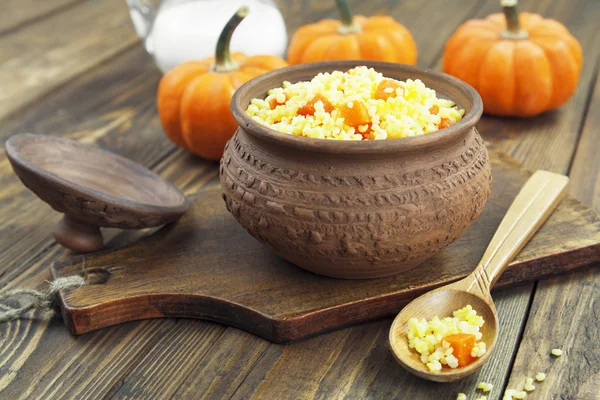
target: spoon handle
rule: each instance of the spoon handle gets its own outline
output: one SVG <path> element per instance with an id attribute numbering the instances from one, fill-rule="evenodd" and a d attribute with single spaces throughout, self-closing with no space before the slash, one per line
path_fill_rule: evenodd
<path id="1" fill-rule="evenodd" d="M 542 170 L 537 170 L 529 179 L 518 194 L 508 210 L 478 265 L 471 275 L 473 281 L 468 290 L 482 291 L 484 295 L 489 295 L 489 290 L 494 284 L 508 265 L 546 220 L 560 202 L 566 191 L 569 179 L 568 177 Z"/>

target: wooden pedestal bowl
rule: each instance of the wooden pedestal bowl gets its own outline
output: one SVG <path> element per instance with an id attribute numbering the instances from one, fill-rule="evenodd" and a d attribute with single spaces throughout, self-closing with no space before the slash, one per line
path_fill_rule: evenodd
<path id="1" fill-rule="evenodd" d="M 99 227 L 111 227 L 125 229 L 139 229 L 159 226 L 177 220 L 188 209 L 188 203 L 184 195 L 173 185 L 147 169 L 125 158 L 98 148 L 61 138 L 30 134 L 19 134 L 6 141 L 5 150 L 14 171 L 26 187 L 64 216 L 53 232 L 58 243 L 74 251 L 83 252 L 95 251 L 102 247 L 103 239 Z"/>
<path id="2" fill-rule="evenodd" d="M 322 275 L 343 278 L 375 278 L 400 273 L 421 263 L 459 237 L 479 215 L 491 191 L 491 169 L 489 157 L 483 141 L 475 128 L 482 112 L 482 99 L 472 87 L 451 76 L 406 65 L 363 61 L 335 61 L 306 64 L 280 69 L 250 80 L 234 94 L 231 105 L 233 115 L 240 127 L 228 144 L 221 162 L 220 177 L 224 198 L 229 211 L 250 234 L 296 265 Z M 358 65 L 372 67 L 385 76 L 401 80 L 420 79 L 440 97 L 453 100 L 466 111 L 463 119 L 453 126 L 423 136 L 377 141 L 340 141 L 305 138 L 282 133 L 269 128 L 248 117 L 245 111 L 252 98 L 265 98 L 269 89 L 281 86 L 283 81 L 297 82 L 311 79 L 320 72 L 345 71 Z"/>

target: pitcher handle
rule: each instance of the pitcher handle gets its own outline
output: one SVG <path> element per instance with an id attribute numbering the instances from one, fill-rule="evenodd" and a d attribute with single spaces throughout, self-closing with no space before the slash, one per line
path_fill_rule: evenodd
<path id="1" fill-rule="evenodd" d="M 147 0 L 125 0 L 130 10 L 130 16 L 135 29 L 140 38 L 145 41 L 151 31 L 157 12 L 156 7 Z"/>

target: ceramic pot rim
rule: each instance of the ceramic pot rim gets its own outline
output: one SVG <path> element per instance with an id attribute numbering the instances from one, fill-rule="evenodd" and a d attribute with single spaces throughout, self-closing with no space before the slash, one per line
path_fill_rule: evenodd
<path id="1" fill-rule="evenodd" d="M 272 71 L 252 79 L 243 85 L 234 93 L 231 103 L 232 114 L 240 128 L 258 138 L 279 145 L 305 151 L 336 154 L 365 154 L 409 152 L 436 147 L 458 140 L 471 130 L 479 120 L 483 111 L 483 104 L 480 96 L 475 89 L 462 80 L 440 72 L 408 65 L 373 61 L 349 60 L 351 61 L 329 61 L 301 64 Z M 462 120 L 447 128 L 424 135 L 406 138 L 372 141 L 340 141 L 301 137 L 280 132 L 260 124 L 248 116 L 245 111 L 250 99 L 264 94 L 263 86 L 269 82 L 279 82 L 268 88 L 278 86 L 285 80 L 296 82 L 295 76 L 314 76 L 320 72 L 349 69 L 359 65 L 365 65 L 381 72 L 392 70 L 402 72 L 407 76 L 426 79 L 425 84 L 437 92 L 444 86 L 460 92 L 472 106 L 458 104 L 467 110 Z"/>

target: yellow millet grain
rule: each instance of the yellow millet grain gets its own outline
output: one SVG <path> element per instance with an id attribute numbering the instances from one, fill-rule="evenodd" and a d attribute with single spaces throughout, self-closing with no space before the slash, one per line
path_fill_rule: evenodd
<path id="1" fill-rule="evenodd" d="M 387 77 L 371 68 L 360 66 L 346 72 L 336 71 L 329 73 L 320 73 L 311 80 L 294 83 L 284 81 L 281 87 L 270 89 L 265 99 L 253 98 L 246 111 L 249 116 L 260 123 L 283 133 L 313 138 L 340 140 L 362 140 L 369 125 L 351 126 L 347 124 L 339 107 L 346 104 L 351 109 L 357 101 L 363 101 L 369 114 L 370 133 L 363 139 L 378 140 L 416 136 L 438 131 L 443 120 L 451 126 L 462 119 L 465 111 L 457 107 L 453 101 L 438 98 L 435 91 L 427 87 L 419 80 L 395 81 L 400 87 L 395 90 L 396 94 L 384 100 L 374 98 L 377 87 Z M 314 115 L 299 115 L 298 111 L 318 94 L 322 96 L 335 108 L 329 112 L 325 110 L 323 101 L 317 101 L 314 105 Z M 395 92 L 391 87 L 383 90 L 388 94 Z M 274 99 L 275 108 L 271 109 L 271 103 Z M 433 114 L 432 109 L 438 110 Z"/>
<path id="2" fill-rule="evenodd" d="M 530 392 L 535 390 L 535 385 L 533 385 L 533 378 L 527 377 L 525 381 L 524 390 Z"/>
<path id="3" fill-rule="evenodd" d="M 432 372 L 441 370 L 443 365 L 453 368 L 458 368 L 458 359 L 452 355 L 453 349 L 448 342 L 442 339 L 447 336 L 461 333 L 474 335 L 477 341 L 481 340 L 482 336 L 480 329 L 483 325 L 485 321 L 472 307 L 470 304 L 463 308 L 453 312 L 453 317 L 440 318 L 436 316 L 429 321 L 423 319 L 411 318 L 408 323 L 408 331 L 407 335 L 410 348 L 416 350 L 421 356 L 421 360 L 428 368 Z M 486 346 L 485 342 L 476 342 L 470 354 L 474 357 L 481 357 L 486 351 Z"/>
<path id="4" fill-rule="evenodd" d="M 555 348 L 551 350 L 551 354 L 554 356 L 558 357 L 562 356 L 563 352 L 561 349 Z"/>
<path id="5" fill-rule="evenodd" d="M 484 382 L 480 382 L 476 387 L 486 393 L 491 391 L 493 387 L 493 385 L 489 383 Z"/>
<path id="6" fill-rule="evenodd" d="M 537 373 L 535 379 L 539 382 L 543 382 L 546 378 L 546 374 L 542 372 L 538 372 L 540 373 Z"/>

